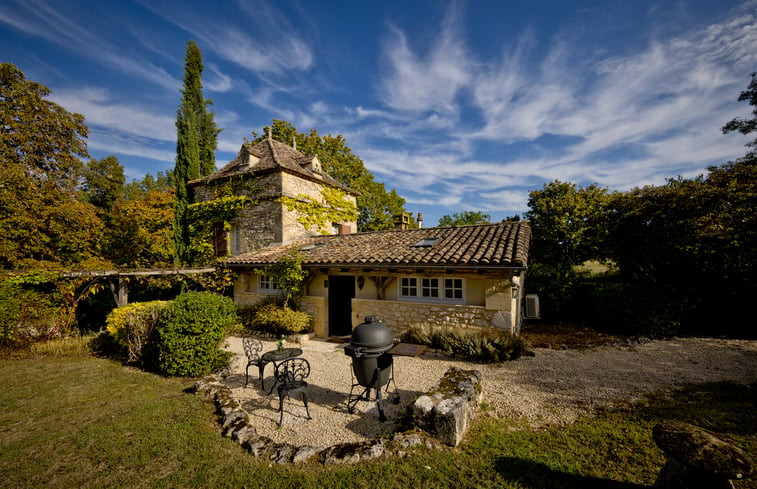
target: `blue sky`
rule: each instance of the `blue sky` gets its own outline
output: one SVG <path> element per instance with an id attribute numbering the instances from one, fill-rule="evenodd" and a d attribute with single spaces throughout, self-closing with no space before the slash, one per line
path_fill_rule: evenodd
<path id="1" fill-rule="evenodd" d="M 731 118 L 749 116 L 749 105 L 736 99 L 757 67 L 757 1 L 507 1 L 216 1 L 125 1 L 5 0 L 0 3 L 0 60 L 16 64 L 28 77 L 53 89 L 52 99 L 71 111 L 83 113 L 90 129 L 88 144 L 92 157 L 117 156 L 131 179 L 174 167 L 175 122 L 187 40 L 196 40 L 204 56 L 204 95 L 214 101 L 217 122 L 222 129 L 216 160 L 219 167 L 232 159 L 246 137 L 276 118 L 290 121 L 302 132 L 315 128 L 321 134 L 340 134 L 377 178 L 406 198 L 408 211 L 424 213 L 426 225 L 434 225 L 442 215 L 464 210 L 482 210 L 497 219 L 527 210 L 528 192 L 554 179 L 621 190 L 647 184 L 662 184 L 667 177 L 690 177 L 745 154 L 746 136 L 721 133 L 720 127 Z"/>

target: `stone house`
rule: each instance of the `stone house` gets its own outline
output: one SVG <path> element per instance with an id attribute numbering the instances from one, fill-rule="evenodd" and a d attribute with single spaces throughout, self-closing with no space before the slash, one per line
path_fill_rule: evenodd
<path id="1" fill-rule="evenodd" d="M 345 201 L 354 203 L 356 194 L 324 173 L 316 157 L 307 157 L 293 148 L 268 138 L 254 146 L 244 145 L 235 159 L 215 174 L 194 181 L 196 199 L 212 199 L 213 187 L 234 178 L 241 182 L 256 180 L 257 184 L 252 186 L 239 185 L 239 192 L 248 192 L 254 187 L 256 203 L 245 208 L 232 224 L 227 264 L 240 274 L 234 288 L 234 299 L 240 305 L 252 304 L 279 292 L 272 278 L 254 272 L 273 263 L 292 250 L 299 250 L 310 273 L 301 307 L 315 318 L 314 331 L 317 337 L 349 335 L 353 327 L 370 315 L 376 316 L 389 326 L 398 330 L 413 324 L 450 325 L 462 327 L 498 327 L 518 334 L 521 322 L 521 303 L 532 232 L 525 221 L 449 228 L 402 229 L 354 234 L 355 222 L 330 222 L 333 233 L 325 235 L 302 224 L 301 215 L 281 203 L 281 196 L 307 196 L 316 200 L 323 187 L 339 188 Z"/>

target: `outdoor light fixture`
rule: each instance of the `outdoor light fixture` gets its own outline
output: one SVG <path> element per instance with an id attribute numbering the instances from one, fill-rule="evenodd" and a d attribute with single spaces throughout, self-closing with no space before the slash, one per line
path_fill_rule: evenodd
<path id="1" fill-rule="evenodd" d="M 362 290 L 365 283 L 365 277 L 361 275 L 362 276 L 358 276 L 357 280 L 357 284 L 359 289 Z"/>
<path id="2" fill-rule="evenodd" d="M 513 298 L 517 298 L 519 287 L 516 283 L 512 287 L 512 296 Z"/>

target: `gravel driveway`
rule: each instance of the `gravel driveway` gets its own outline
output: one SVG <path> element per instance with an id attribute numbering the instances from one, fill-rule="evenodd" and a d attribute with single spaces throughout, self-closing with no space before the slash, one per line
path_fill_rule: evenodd
<path id="1" fill-rule="evenodd" d="M 536 348 L 534 356 L 500 364 L 477 364 L 456 360 L 433 350 L 418 358 L 394 356 L 395 378 L 401 400 L 399 406 L 386 402 L 388 421 L 380 424 L 374 402 L 359 402 L 354 414 L 347 413 L 346 401 L 351 385 L 351 358 L 344 354 L 343 345 L 312 339 L 302 347 L 312 369 L 309 379 L 309 404 L 312 420 L 306 420 L 304 407 L 298 395 L 286 401 L 283 427 L 278 429 L 278 397 L 261 390 L 256 367 L 251 367 L 251 384 L 244 389 L 244 359 L 240 337 L 229 337 L 227 349 L 238 354 L 232 361 L 232 373 L 226 380 L 236 397 L 242 401 L 259 433 L 276 441 L 302 445 L 326 446 L 372 438 L 392 429 L 392 421 L 404 404 L 432 387 L 450 366 L 479 370 L 483 375 L 483 400 L 490 408 L 486 415 L 503 418 L 516 417 L 535 425 L 568 423 L 583 415 L 591 415 L 597 407 L 619 401 L 632 401 L 658 389 L 668 390 L 689 383 L 721 381 L 757 382 L 757 341 L 691 338 L 654 341 L 630 347 L 605 346 L 584 350 L 556 350 Z M 266 388 L 273 382 L 273 365 L 265 369 Z M 275 342 L 264 342 L 264 351 L 276 349 Z"/>

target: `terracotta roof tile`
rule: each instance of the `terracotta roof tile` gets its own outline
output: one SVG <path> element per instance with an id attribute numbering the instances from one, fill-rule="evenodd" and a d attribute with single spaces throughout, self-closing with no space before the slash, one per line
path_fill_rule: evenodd
<path id="1" fill-rule="evenodd" d="M 232 266 L 263 266 L 274 262 L 291 250 L 300 249 L 304 258 L 302 263 L 308 266 L 365 266 L 460 267 L 524 267 L 528 265 L 529 248 L 531 243 L 531 230 L 526 222 L 508 222 L 488 225 L 384 231 L 333 236 L 318 236 L 301 239 L 284 245 L 267 247 L 228 258 L 225 262 Z M 424 238 L 439 238 L 432 246 L 420 247 L 415 245 Z"/>

